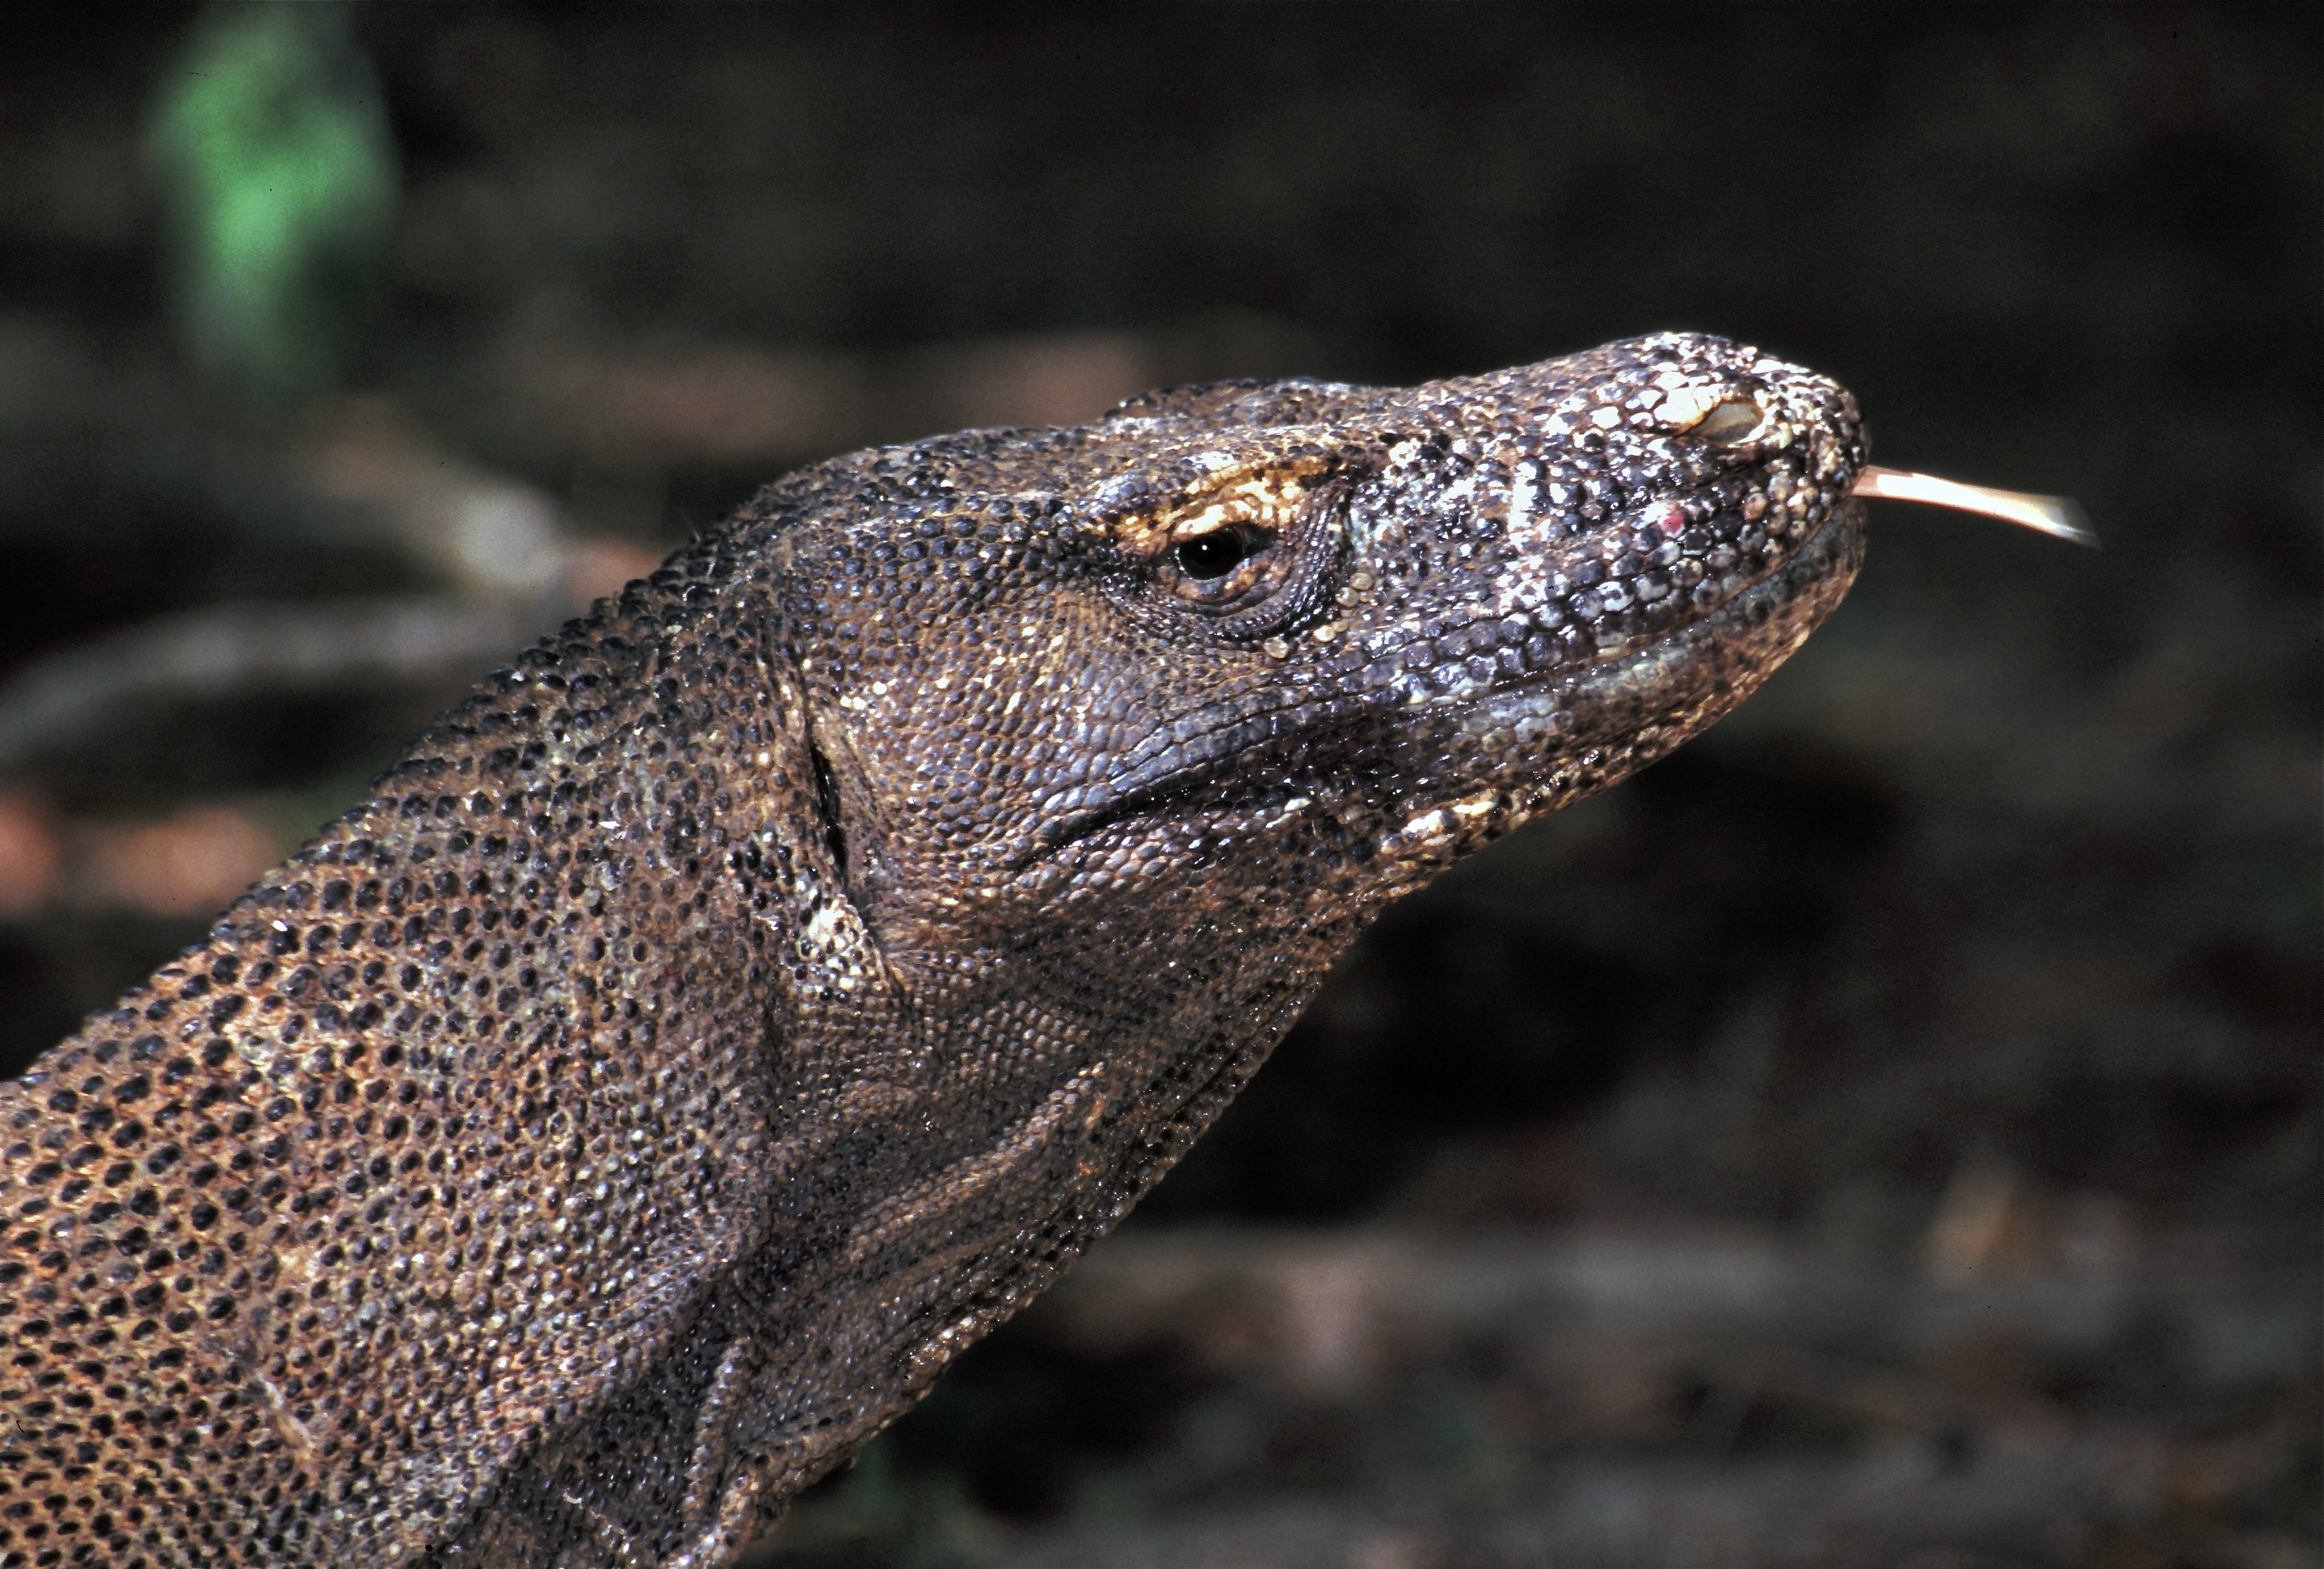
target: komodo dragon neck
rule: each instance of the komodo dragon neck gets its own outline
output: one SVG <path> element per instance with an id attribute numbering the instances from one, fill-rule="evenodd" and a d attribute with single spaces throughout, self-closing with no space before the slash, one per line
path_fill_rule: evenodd
<path id="1" fill-rule="evenodd" d="M 1659 756 L 1743 698 L 1839 602 L 1860 558 L 1862 428 L 1836 385 L 1729 342 L 1667 334 L 1512 372 L 1397 391 L 1283 382 L 1151 394 L 1078 429 L 983 431 L 836 459 L 783 480 L 647 580 L 527 653 L 425 735 L 359 808 L 232 907 L 208 938 L 0 1091 L 0 1564 L 712 1565 L 731 1561 L 760 1521 L 908 1406 L 952 1356 L 1027 1299 L 1132 1205 L 1254 1072 L 1360 927 L 1458 856 Z"/>

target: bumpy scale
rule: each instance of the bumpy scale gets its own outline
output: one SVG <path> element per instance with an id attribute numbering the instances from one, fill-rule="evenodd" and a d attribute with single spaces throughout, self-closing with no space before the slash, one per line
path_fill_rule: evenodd
<path id="1" fill-rule="evenodd" d="M 1664 753 L 1744 697 L 1840 600 L 1861 558 L 1863 430 L 1834 383 L 1719 338 L 1665 334 L 1511 372 L 1397 391 L 1290 382 L 1152 393 L 1082 428 L 974 432 L 839 458 L 785 478 L 652 576 L 524 655 L 436 725 L 349 815 L 226 911 L 209 936 L 0 1093 L 0 1565 L 711 1565 L 728 1562 L 782 1500 L 841 1461 L 1129 1209 L 1250 1076 L 1361 925 L 1463 854 Z"/>

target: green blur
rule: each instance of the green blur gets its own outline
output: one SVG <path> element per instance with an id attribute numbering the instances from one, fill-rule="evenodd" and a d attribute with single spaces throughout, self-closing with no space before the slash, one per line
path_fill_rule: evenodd
<path id="1" fill-rule="evenodd" d="M 346 374 L 377 293 L 399 201 L 399 164 L 378 78 L 351 38 L 346 5 L 266 4 L 213 7 L 198 21 L 156 93 L 145 148 L 167 216 L 166 265 L 176 321 L 189 349 L 208 373 L 264 401 L 286 401 L 331 386 Z"/>

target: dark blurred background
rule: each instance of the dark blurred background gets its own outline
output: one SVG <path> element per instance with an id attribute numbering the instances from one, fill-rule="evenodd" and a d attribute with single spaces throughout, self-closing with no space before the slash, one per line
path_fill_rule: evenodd
<path id="1" fill-rule="evenodd" d="M 1219 1129 L 1062 1288 L 988 1343 L 762 1548 L 761 1568 L 1561 1565 L 2282 1566 L 2319 1563 L 2319 369 L 2324 45 L 2292 7 L 629 7 L 487 5 L 15 9 L 0 38 L 0 1054 L 12 1072 L 200 931 L 208 914 L 333 814 L 466 683 L 787 468 L 837 450 L 976 424 L 1077 420 L 1147 385 L 1252 374 L 1397 382 L 1487 369 L 1669 327 L 1749 338 L 1853 387 L 1887 464 L 2081 498 L 2106 542 L 2092 554 L 1964 517 L 1884 505 L 1854 597 L 1759 698 L 1677 758 L 1469 863 L 1380 923 Z"/>

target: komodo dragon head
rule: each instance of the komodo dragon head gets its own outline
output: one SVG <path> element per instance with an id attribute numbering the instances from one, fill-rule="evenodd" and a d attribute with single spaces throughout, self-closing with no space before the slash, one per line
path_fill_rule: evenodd
<path id="1" fill-rule="evenodd" d="M 1076 429 L 985 431 L 835 459 L 786 478 L 646 581 L 530 651 L 423 736 L 362 805 L 238 902 L 196 947 L 0 1091 L 0 1560 L 228 1564 L 715 1564 L 732 1561 L 758 1522 L 908 1406 L 942 1366 L 1125 1213 L 1258 1066 L 1366 918 L 1465 853 L 1659 756 L 1742 700 L 1840 599 L 1861 557 L 1864 436 L 1849 397 L 1831 382 L 1718 338 L 1665 334 L 1519 370 L 1397 391 L 1290 382 L 1155 393 Z"/>
<path id="2" fill-rule="evenodd" d="M 933 999 L 978 964 L 1025 967 L 1080 1008 L 1154 1020 L 1183 1006 L 1224 1018 L 1258 986 L 1307 983 L 1360 923 L 1464 854 L 1622 776 L 1700 730 L 1747 696 L 1840 601 L 1861 557 L 1862 509 L 1846 499 L 1866 441 L 1850 396 L 1826 379 L 1720 339 L 1671 333 L 1521 369 L 1397 391 L 1309 383 L 1231 383 L 1147 395 L 1076 429 L 982 432 L 845 459 L 772 490 L 759 507 L 790 522 L 773 537 L 784 619 L 807 692 L 821 805 L 847 897 L 897 983 Z"/>

